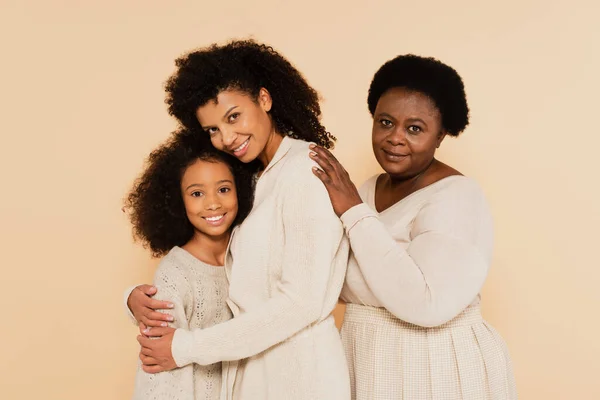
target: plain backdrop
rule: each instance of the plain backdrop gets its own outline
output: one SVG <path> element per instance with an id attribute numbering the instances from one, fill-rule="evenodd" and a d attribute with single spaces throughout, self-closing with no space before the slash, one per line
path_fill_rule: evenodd
<path id="1" fill-rule="evenodd" d="M 460 139 L 446 139 L 438 157 L 481 183 L 491 205 L 495 220 L 495 258 L 483 292 L 484 317 L 505 337 L 512 355 L 520 397 L 526 400 L 600 399 L 597 362 L 600 355 L 598 231 L 600 195 L 598 174 L 600 61 L 599 2 L 578 0 L 564 1 L 505 0 L 497 3 L 471 0 L 439 1 L 222 1 L 146 1 L 2 0 L 0 8 L 0 186 L 0 232 L 3 311 L 0 333 L 0 396 L 4 399 L 86 400 L 130 398 L 137 355 L 136 329 L 124 316 L 121 293 L 130 284 L 150 281 L 157 261 L 132 240 L 130 225 L 121 211 L 122 201 L 149 152 L 169 135 L 176 125 L 165 111 L 163 83 L 174 70 L 174 59 L 190 49 L 233 38 L 251 37 L 271 44 L 294 63 L 323 97 L 324 123 L 339 139 L 335 153 L 358 184 L 379 170 L 370 150 L 371 121 L 366 106 L 367 88 L 374 73 L 383 62 L 405 52 L 436 57 L 456 68 L 464 79 L 471 109 L 471 125 Z"/>

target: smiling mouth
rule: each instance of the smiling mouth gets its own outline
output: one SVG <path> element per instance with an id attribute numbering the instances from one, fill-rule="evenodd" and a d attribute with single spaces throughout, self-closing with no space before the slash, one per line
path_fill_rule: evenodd
<path id="1" fill-rule="evenodd" d="M 218 225 L 223 221 L 226 214 L 227 213 L 223 213 L 225 214 L 208 217 L 201 217 L 204 219 L 210 224 L 213 225 Z"/>
<path id="2" fill-rule="evenodd" d="M 406 154 L 395 153 L 385 149 L 382 149 L 383 152 L 388 155 L 395 157 L 405 157 L 408 155 Z"/>
<path id="3" fill-rule="evenodd" d="M 247 148 L 248 147 L 250 138 L 247 138 L 242 144 L 236 148 L 232 149 L 232 151 L 236 156 L 244 152 Z"/>

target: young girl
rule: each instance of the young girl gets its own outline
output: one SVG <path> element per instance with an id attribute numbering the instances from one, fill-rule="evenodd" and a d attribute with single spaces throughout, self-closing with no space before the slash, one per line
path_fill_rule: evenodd
<path id="1" fill-rule="evenodd" d="M 206 328 L 230 319 L 231 313 L 227 306 L 228 285 L 223 264 L 232 226 L 238 224 L 248 213 L 252 204 L 252 180 L 236 159 L 216 150 L 205 137 L 181 129 L 150 155 L 147 169 L 136 183 L 126 202 L 136 238 L 152 251 L 153 257 L 163 256 L 154 277 L 154 285 L 158 290 L 155 300 L 168 299 L 172 306 L 171 314 L 174 319 L 168 325 L 175 328 Z M 136 376 L 134 399 L 219 399 L 221 389 L 221 362 L 205 366 L 191 364 L 181 368 L 152 375 L 139 368 Z"/>

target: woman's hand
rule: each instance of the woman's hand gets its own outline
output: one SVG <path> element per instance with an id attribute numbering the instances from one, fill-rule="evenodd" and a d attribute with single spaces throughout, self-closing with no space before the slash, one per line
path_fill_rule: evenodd
<path id="1" fill-rule="evenodd" d="M 148 327 L 167 327 L 168 323 L 173 321 L 173 316 L 159 312 L 156 310 L 169 309 L 173 309 L 173 304 L 167 301 L 153 300 L 151 296 L 155 295 L 157 291 L 156 287 L 149 285 L 139 285 L 131 293 L 127 301 L 127 305 L 133 314 L 136 320 L 140 325 L 142 331 Z"/>
<path id="2" fill-rule="evenodd" d="M 140 359 L 142 362 L 142 369 L 148 373 L 155 373 L 172 370 L 177 367 L 172 355 L 171 347 L 174 335 L 175 329 L 170 327 L 164 328 L 152 328 L 148 329 L 146 334 L 151 337 L 138 336 L 137 340 L 141 346 Z"/>
<path id="3" fill-rule="evenodd" d="M 349 209 L 356 205 L 363 203 L 356 187 L 351 181 L 348 173 L 335 157 L 326 149 L 311 144 L 310 148 L 312 151 L 310 154 L 311 158 L 317 162 L 321 169 L 314 167 L 313 172 L 324 184 L 328 192 L 334 210 L 338 217 L 342 215 Z"/>

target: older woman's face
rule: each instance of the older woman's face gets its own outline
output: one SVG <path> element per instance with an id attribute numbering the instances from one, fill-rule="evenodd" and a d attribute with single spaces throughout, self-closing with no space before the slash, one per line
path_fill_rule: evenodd
<path id="1" fill-rule="evenodd" d="M 433 159 L 437 148 L 445 137 L 441 122 L 441 114 L 431 99 L 424 94 L 403 88 L 392 88 L 383 94 L 377 104 L 374 114 L 372 134 L 372 143 L 375 156 L 382 168 L 393 177 L 403 179 L 410 178 L 422 172 L 429 166 Z"/>

